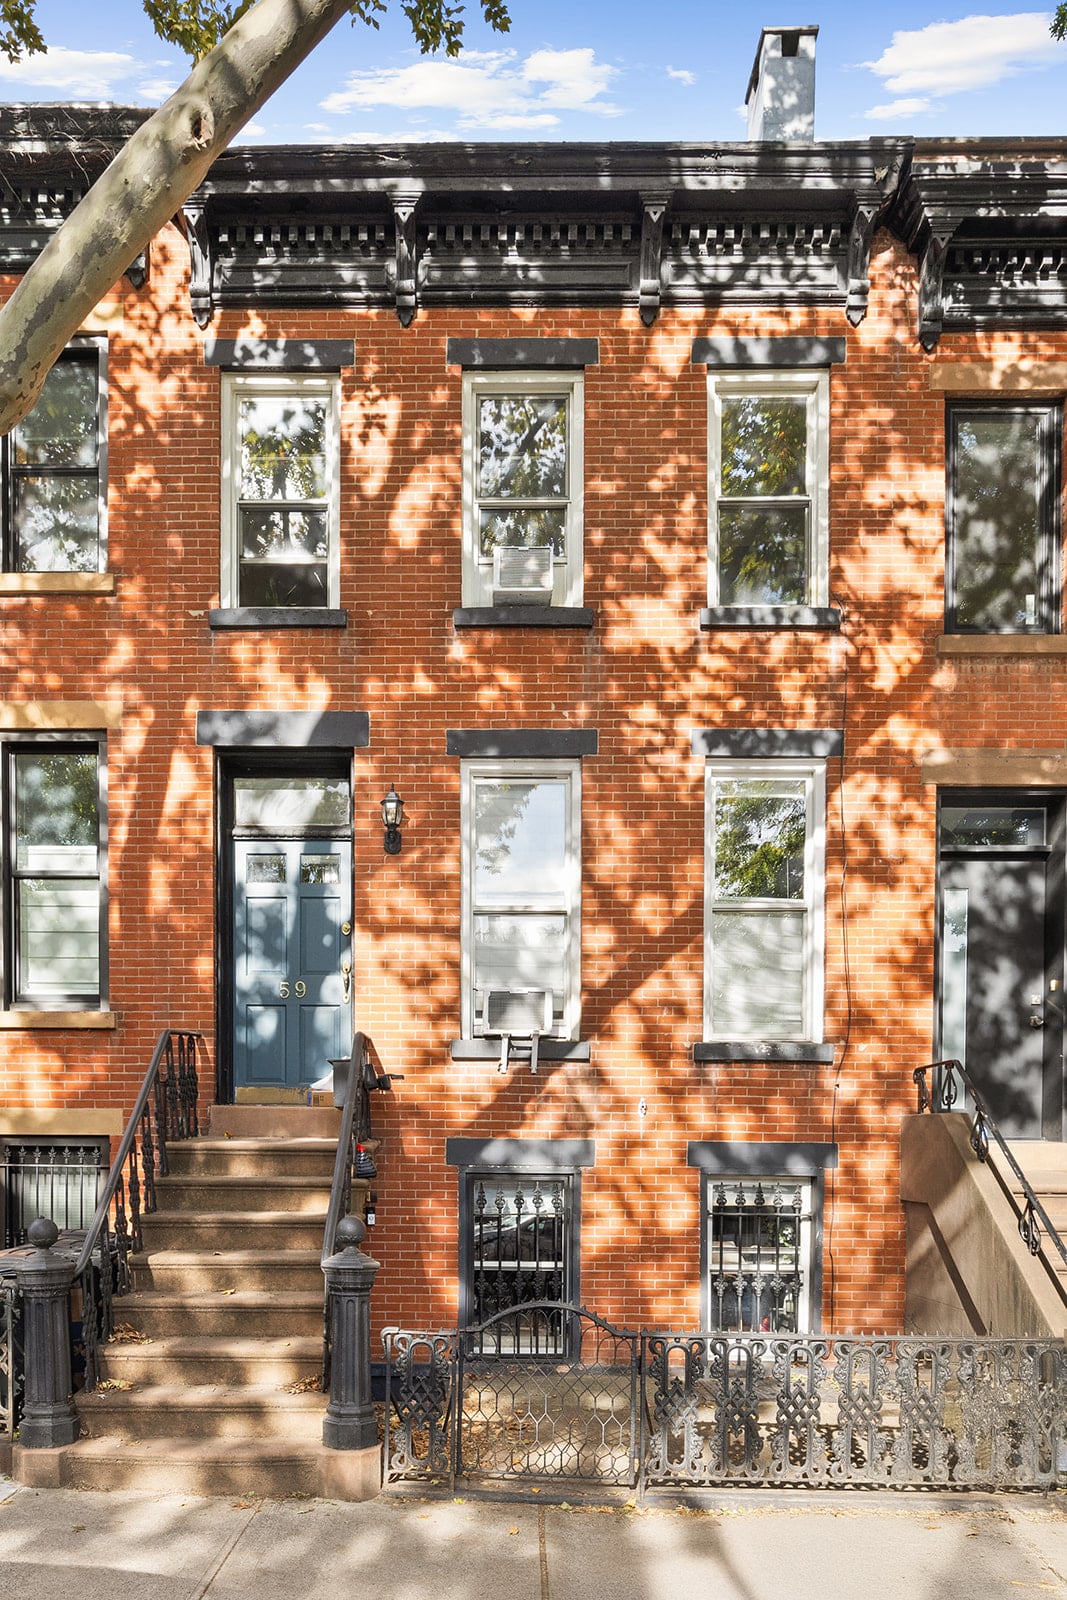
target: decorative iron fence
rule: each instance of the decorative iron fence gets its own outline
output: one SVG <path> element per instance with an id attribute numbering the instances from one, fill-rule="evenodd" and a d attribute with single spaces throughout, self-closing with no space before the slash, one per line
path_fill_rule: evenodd
<path id="1" fill-rule="evenodd" d="M 451 1333 L 386 1330 L 385 1480 L 562 1479 L 640 1487 L 749 1485 L 1041 1489 L 1067 1485 L 1067 1346 L 1063 1341 L 925 1338 L 910 1336 L 726 1336 L 715 1333 L 634 1333 L 614 1328 L 584 1309 L 548 1301 L 535 1309 L 540 1316 L 571 1322 L 574 1356 L 570 1360 L 483 1355 L 485 1324 Z"/>
<path id="2" fill-rule="evenodd" d="M 0 1275 L 0 1440 L 12 1438 L 19 1422 L 22 1380 L 21 1363 L 18 1357 L 19 1321 L 19 1301 L 14 1277 Z"/>
<path id="3" fill-rule="evenodd" d="M 7 1249 L 25 1244 L 28 1225 L 37 1217 L 49 1217 L 62 1230 L 86 1230 L 96 1209 L 109 1165 L 108 1140 L 52 1141 L 18 1139 L 5 1141 L 0 1147 L 0 1207 L 4 1218 L 3 1244 Z"/>

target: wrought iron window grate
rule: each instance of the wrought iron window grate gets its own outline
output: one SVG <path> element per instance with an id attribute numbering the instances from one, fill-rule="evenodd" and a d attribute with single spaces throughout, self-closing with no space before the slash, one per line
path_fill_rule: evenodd
<path id="1" fill-rule="evenodd" d="M 565 1319 L 559 1312 L 546 1313 L 522 1308 L 541 1301 L 561 1301 L 569 1299 L 568 1250 L 572 1211 L 569 1180 L 531 1177 L 471 1178 L 471 1323 L 477 1325 L 514 1308 L 514 1314 L 475 1334 L 473 1348 L 476 1354 L 562 1355 L 566 1333 Z"/>
<path id="2" fill-rule="evenodd" d="M 749 1333 L 793 1332 L 806 1329 L 809 1318 L 810 1239 L 812 1208 L 809 1183 L 775 1179 L 757 1182 L 726 1179 L 709 1187 L 708 1250 L 709 1326 L 718 1331 Z"/>

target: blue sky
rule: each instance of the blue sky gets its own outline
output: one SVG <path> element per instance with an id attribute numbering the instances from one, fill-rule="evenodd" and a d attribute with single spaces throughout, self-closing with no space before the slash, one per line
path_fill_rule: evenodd
<path id="1" fill-rule="evenodd" d="M 623 0 L 510 0 L 512 27 L 507 35 L 494 34 L 481 20 L 476 0 L 468 0 L 467 48 L 458 61 L 419 57 L 396 0 L 377 30 L 344 21 L 237 138 L 239 143 L 521 139 L 722 141 L 745 138 L 743 100 L 762 24 L 818 24 L 816 138 L 860 139 L 875 134 L 1025 136 L 1067 134 L 1067 45 L 1049 39 L 1049 10 L 899 2 L 886 9 L 830 0 L 783 15 L 779 0 L 768 8 L 694 0 L 658 0 L 654 6 Z M 184 77 L 185 60 L 155 37 L 137 0 L 105 0 L 93 7 L 70 0 L 39 0 L 37 15 L 50 49 L 15 68 L 0 60 L 0 100 L 112 101 L 140 105 L 159 103 Z"/>

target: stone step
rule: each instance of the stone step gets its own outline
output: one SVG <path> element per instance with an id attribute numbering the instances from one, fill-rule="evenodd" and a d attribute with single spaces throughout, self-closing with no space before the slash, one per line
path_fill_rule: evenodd
<path id="1" fill-rule="evenodd" d="M 175 1211 L 217 1213 L 227 1212 L 306 1213 L 325 1216 L 330 1199 L 330 1176 L 279 1176 L 273 1173 L 252 1176 L 215 1173 L 179 1177 L 171 1176 L 157 1181 L 157 1216 Z"/>
<path id="2" fill-rule="evenodd" d="M 332 1139 L 335 1145 L 340 1132 L 341 1110 L 332 1108 L 276 1105 L 214 1105 L 209 1108 L 207 1132 L 214 1138 L 225 1137 L 288 1141 L 304 1139 Z"/>
<path id="3" fill-rule="evenodd" d="M 320 1212 L 298 1213 L 283 1211 L 248 1211 L 184 1213 L 159 1210 L 141 1217 L 144 1252 L 183 1248 L 200 1252 L 238 1250 L 245 1252 L 259 1248 L 303 1251 L 318 1258 L 321 1253 L 327 1211 L 324 1206 Z"/>
<path id="4" fill-rule="evenodd" d="M 274 1498 L 296 1495 L 315 1495 L 321 1493 L 323 1449 L 321 1443 L 275 1440 L 255 1435 L 245 1438 L 131 1441 L 107 1436 L 82 1441 L 63 1450 L 62 1479 L 64 1487 L 93 1490 L 136 1490 L 143 1493 Z"/>
<path id="5" fill-rule="evenodd" d="M 315 1252 L 288 1250 L 235 1250 L 219 1251 L 187 1249 L 155 1250 L 151 1256 L 137 1255 L 130 1257 L 134 1290 L 164 1294 L 206 1291 L 218 1293 L 228 1289 L 269 1294 L 281 1292 L 323 1293 L 323 1275 L 319 1265 L 321 1245 Z"/>
<path id="6" fill-rule="evenodd" d="M 317 1292 L 296 1293 L 280 1289 L 274 1293 L 243 1289 L 158 1292 L 137 1291 L 114 1302 L 116 1328 L 129 1329 L 152 1338 L 164 1338 L 180 1329 L 183 1334 L 217 1336 L 250 1335 L 273 1339 L 293 1334 L 310 1336 L 322 1328 L 325 1285 L 320 1271 Z"/>
<path id="7" fill-rule="evenodd" d="M 85 1434 L 91 1438 L 103 1435 L 137 1441 L 165 1438 L 202 1439 L 237 1439 L 258 1438 L 296 1443 L 319 1442 L 328 1397 L 318 1387 L 291 1393 L 283 1386 L 247 1385 L 237 1389 L 218 1384 L 190 1385 L 139 1385 L 125 1391 L 101 1389 L 76 1397 L 76 1406 Z M 308 1379 L 317 1379 L 318 1373 L 309 1373 Z"/>
<path id="8" fill-rule="evenodd" d="M 174 1177 L 189 1177 L 199 1174 L 227 1173 L 231 1175 L 251 1177 L 276 1173 L 297 1177 L 304 1175 L 331 1180 L 336 1155 L 337 1139 L 302 1138 L 282 1141 L 229 1137 L 203 1137 L 167 1146 L 170 1175 Z"/>
<path id="9" fill-rule="evenodd" d="M 302 1381 L 322 1369 L 322 1332 L 316 1337 L 295 1335 L 284 1338 L 186 1336 L 157 1338 L 145 1343 L 108 1343 L 100 1349 L 101 1383 L 106 1384 L 193 1385 L 251 1385 L 255 1387 L 282 1387 Z"/>

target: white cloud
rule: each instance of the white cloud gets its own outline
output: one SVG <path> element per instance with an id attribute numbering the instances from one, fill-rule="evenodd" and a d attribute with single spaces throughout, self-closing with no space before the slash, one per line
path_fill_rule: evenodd
<path id="1" fill-rule="evenodd" d="M 865 114 L 867 119 L 877 121 L 893 121 L 909 119 L 927 113 L 931 108 L 931 100 L 920 96 L 904 97 L 888 103 L 872 107 Z"/>
<path id="2" fill-rule="evenodd" d="M 55 47 L 42 54 L 35 54 L 13 64 L 0 57 L 0 83 L 26 99 L 40 98 L 40 90 L 64 98 L 79 97 L 95 101 L 112 99 L 115 86 L 143 72 L 145 64 L 126 54 L 109 52 L 79 51 Z"/>
<path id="3" fill-rule="evenodd" d="M 923 94 L 946 95 L 990 86 L 1029 67 L 1039 67 L 1054 60 L 1063 47 L 1049 33 L 1050 13 L 1027 12 L 1000 16 L 972 15 L 954 22 L 937 22 L 919 30 L 895 32 L 891 44 L 877 61 L 863 63 L 884 80 L 886 87 L 897 96 Z"/>
<path id="4" fill-rule="evenodd" d="M 581 111 L 606 116 L 620 115 L 620 108 L 601 98 L 617 70 L 596 60 L 592 48 L 566 51 L 539 50 L 518 64 L 515 51 L 469 52 L 454 60 L 427 60 L 402 68 L 361 72 L 351 75 L 345 88 L 322 101 L 322 109 L 336 116 L 358 108 L 389 106 L 410 112 L 427 109 L 454 113 L 459 128 L 545 128 L 558 124 L 557 110 Z"/>
<path id="5" fill-rule="evenodd" d="M 666 69 L 667 76 L 670 78 L 691 86 L 695 84 L 697 80 L 694 73 L 685 69 L 676 69 L 669 66 Z"/>
<path id="6" fill-rule="evenodd" d="M 161 103 L 172 95 L 179 86 L 179 80 L 168 78 L 142 79 L 137 85 L 137 93 L 143 100 L 153 103 Z"/>

